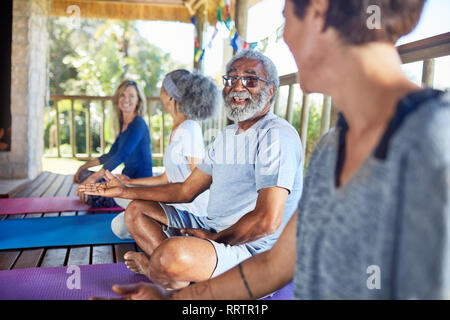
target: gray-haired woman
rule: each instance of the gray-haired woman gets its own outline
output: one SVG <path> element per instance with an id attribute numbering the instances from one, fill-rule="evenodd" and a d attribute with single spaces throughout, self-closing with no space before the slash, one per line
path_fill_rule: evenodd
<path id="1" fill-rule="evenodd" d="M 188 178 L 199 162 L 203 159 L 205 152 L 202 130 L 200 126 L 195 120 L 204 120 L 214 116 L 218 108 L 220 99 L 219 91 L 213 81 L 199 73 L 192 73 L 183 69 L 179 69 L 166 74 L 161 90 L 160 97 L 164 110 L 171 114 L 173 122 L 168 145 L 164 154 L 163 163 L 166 170 L 162 175 L 145 178 L 131 179 L 124 175 L 118 175 L 122 182 L 132 185 L 153 186 L 171 183 L 183 182 Z M 210 192 L 207 190 L 197 197 L 192 203 L 178 204 L 173 204 L 177 209 L 192 212 L 200 216 L 205 216 Z M 112 222 L 112 231 L 120 238 L 130 238 L 131 236 L 127 230 L 124 219 L 124 213 L 120 213 Z M 131 200 L 115 199 L 120 206 L 126 207 Z"/>

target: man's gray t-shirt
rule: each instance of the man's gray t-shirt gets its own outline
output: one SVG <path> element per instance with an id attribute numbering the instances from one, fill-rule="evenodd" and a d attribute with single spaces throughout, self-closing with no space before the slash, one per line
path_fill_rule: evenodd
<path id="1" fill-rule="evenodd" d="M 400 101 L 397 113 L 387 130 L 399 126 L 390 139 L 384 140 L 347 183 L 338 187 L 336 181 L 336 170 L 339 166 L 340 151 L 345 140 L 340 132 L 345 129 L 345 121 L 322 138 L 312 155 L 305 179 L 304 192 L 299 208 L 297 239 L 297 263 L 295 275 L 295 299 L 424 299 L 447 298 L 450 269 L 449 261 L 450 199 L 450 94 L 436 95 L 436 91 L 424 90 L 410 95 Z M 418 103 L 420 99 L 427 102 Z M 415 111 L 410 112 L 416 105 Z"/>
<path id="2" fill-rule="evenodd" d="M 230 227 L 246 214 L 254 210 L 258 196 L 258 191 L 265 188 L 274 187 L 282 187 L 289 191 L 280 228 L 273 234 L 247 244 L 250 251 L 254 254 L 267 250 L 274 244 L 296 209 L 302 193 L 303 163 L 302 148 L 299 136 L 296 130 L 286 121 L 269 112 L 249 129 L 239 134 L 237 123 L 227 127 L 218 134 L 208 150 L 203 163 L 198 165 L 198 169 L 212 176 L 206 222 L 210 227 L 219 232 Z"/>

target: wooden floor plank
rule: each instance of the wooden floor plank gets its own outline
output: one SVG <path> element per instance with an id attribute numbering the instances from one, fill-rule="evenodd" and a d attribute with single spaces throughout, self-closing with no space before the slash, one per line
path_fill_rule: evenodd
<path id="1" fill-rule="evenodd" d="M 105 264 L 114 263 L 113 250 L 113 246 L 111 245 L 101 245 L 99 246 L 93 246 L 92 257 L 92 264 Z"/>
<path id="2" fill-rule="evenodd" d="M 114 245 L 115 255 L 115 262 L 120 263 L 120 262 L 124 262 L 124 254 L 130 251 L 136 252 L 136 248 L 135 244 L 131 243 L 127 243 L 123 244 L 118 244 Z"/>
<path id="3" fill-rule="evenodd" d="M 57 177 L 57 175 L 52 173 L 50 173 L 44 181 L 29 195 L 26 197 L 39 197 L 50 196 L 48 190 L 50 188 Z"/>
<path id="4" fill-rule="evenodd" d="M 109 245 L 55 248 L 51 248 L 47 249 L 43 248 L 16 250 L 10 250 L 0 251 L 0 270 L 39 267 L 51 267 L 67 265 L 74 265 L 101 264 L 119 262 L 123 262 L 123 255 L 129 251 L 137 251 L 136 244 L 121 244 L 119 245 Z M 48 172 L 44 172 L 34 180 L 24 189 L 15 195 L 15 197 L 41 197 L 64 196 L 74 196 L 78 185 L 73 184 L 73 175 L 60 175 Z M 6 217 L 7 219 L 34 218 L 50 217 L 59 215 L 63 216 L 84 215 L 88 212 L 65 212 L 63 213 L 57 213 L 18 215 L 10 215 Z"/>
<path id="5" fill-rule="evenodd" d="M 8 250 L 6 251 L 0 251 L 0 270 L 9 270 L 14 264 L 16 260 L 20 254 L 20 251 L 14 251 Z"/>
<path id="6" fill-rule="evenodd" d="M 38 260 L 32 262 L 36 267 L 39 261 L 43 252 L 34 250 L 32 251 L 28 250 L 24 253 L 22 258 L 23 250 L 7 250 L 5 251 L 0 251 L 0 270 L 8 270 L 15 266 L 20 267 L 18 268 L 26 267 L 32 258 Z M 48 172 L 43 172 L 35 179 L 31 182 L 21 191 L 14 195 L 15 198 L 34 197 L 39 197 L 43 190 L 39 187 L 43 184 L 46 184 L 47 179 L 51 178 L 51 174 Z M 22 219 L 26 216 L 22 214 L 11 214 L 6 217 L 6 219 Z M 35 214 L 31 215 L 28 215 L 28 218 L 33 218 L 42 216 L 42 214 Z M 21 261 L 18 261 L 20 257 Z"/>
<path id="7" fill-rule="evenodd" d="M 58 193 L 58 195 L 63 196 L 68 196 L 71 190 L 73 183 L 73 177 L 69 175 L 65 175 L 64 178 L 63 182 L 60 189 Z"/>
<path id="8" fill-rule="evenodd" d="M 83 247 L 73 247 L 69 249 L 69 256 L 68 258 L 67 265 L 89 265 L 90 263 L 90 255 L 91 249 L 88 245 Z"/>
<path id="9" fill-rule="evenodd" d="M 41 267 L 55 267 L 64 266 L 68 249 L 66 248 L 51 248 L 46 250 L 45 255 L 40 266 Z"/>
<path id="10" fill-rule="evenodd" d="M 22 268 L 28 268 L 39 267 L 41 263 L 45 257 L 46 251 L 44 248 L 39 248 L 35 249 L 27 249 L 23 250 L 13 267 L 13 269 Z M 50 197 L 55 195 L 59 189 L 63 180 L 58 174 L 50 173 L 47 177 L 45 181 L 43 181 L 40 187 L 33 191 L 29 196 L 46 197 Z M 37 214 L 27 214 L 24 218 L 39 218 Z"/>
<path id="11" fill-rule="evenodd" d="M 31 268 L 38 267 L 40 262 L 43 257 L 44 253 L 44 249 L 24 249 L 17 260 L 12 269 L 16 269 Z"/>
<path id="12" fill-rule="evenodd" d="M 14 195 L 14 198 L 19 198 L 30 197 L 30 195 L 34 193 L 34 192 L 42 183 L 42 182 L 46 180 L 50 174 L 49 172 L 43 172 L 31 182 L 21 191 Z"/>
<path id="13" fill-rule="evenodd" d="M 55 248 L 47 249 L 41 264 L 40 267 L 55 267 L 64 266 L 67 258 L 68 252 L 68 247 L 64 248 Z M 68 183 L 67 176 L 63 175 L 58 175 L 48 190 L 46 191 L 45 196 L 49 195 L 60 196 L 67 196 L 71 187 Z M 47 213 L 43 215 L 44 218 L 53 217 L 57 217 L 62 213 L 57 212 L 55 213 Z"/>

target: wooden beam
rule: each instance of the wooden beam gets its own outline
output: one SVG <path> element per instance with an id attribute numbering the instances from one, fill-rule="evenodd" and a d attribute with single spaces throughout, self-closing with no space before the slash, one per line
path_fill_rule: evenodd
<path id="1" fill-rule="evenodd" d="M 291 73 L 293 74 L 288 74 L 280 77 L 280 87 L 292 84 L 299 83 L 298 73 Z"/>
<path id="2" fill-rule="evenodd" d="M 450 32 L 422 40 L 396 47 L 398 51 L 404 64 L 419 61 L 446 56 L 450 55 Z"/>

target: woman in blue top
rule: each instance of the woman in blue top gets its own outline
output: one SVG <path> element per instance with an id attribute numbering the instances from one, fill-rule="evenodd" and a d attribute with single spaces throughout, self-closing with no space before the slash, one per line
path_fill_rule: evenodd
<path id="1" fill-rule="evenodd" d="M 112 171 L 123 162 L 125 166 L 122 173 L 131 178 L 141 178 L 153 176 L 150 130 L 142 117 L 145 110 L 146 100 L 144 95 L 138 84 L 133 81 L 126 80 L 119 85 L 113 98 L 113 105 L 118 116 L 120 127 L 120 132 L 110 150 L 110 152 L 98 158 L 89 161 L 80 167 L 74 177 L 74 183 L 81 183 L 86 184 L 95 182 L 103 177 L 105 170 Z M 114 206 L 114 200 L 107 198 L 90 197 L 77 191 L 77 193 L 81 200 L 97 207 L 109 207 Z M 104 165 L 101 169 L 94 173 L 86 169 L 100 165 Z"/>

